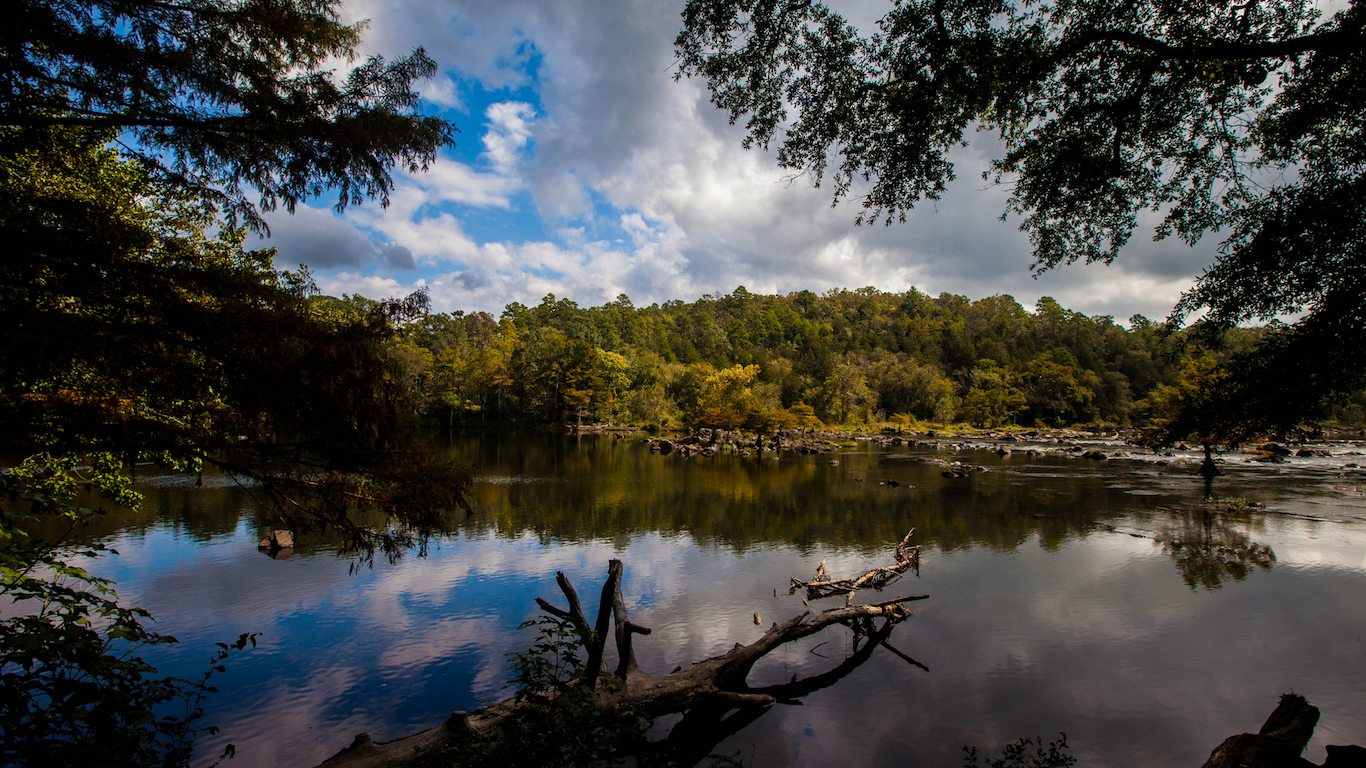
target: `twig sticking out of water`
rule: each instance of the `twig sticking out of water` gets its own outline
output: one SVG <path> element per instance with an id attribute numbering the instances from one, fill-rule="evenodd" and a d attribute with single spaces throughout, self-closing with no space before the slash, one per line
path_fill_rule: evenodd
<path id="1" fill-rule="evenodd" d="M 789 594 L 795 594 L 799 588 L 807 591 L 804 600 L 813 600 L 843 594 L 846 598 L 846 606 L 852 606 L 854 592 L 865 589 L 881 590 L 899 580 L 906 570 L 913 570 L 918 574 L 920 562 L 920 547 L 909 544 L 914 532 L 912 528 L 894 550 L 895 563 L 891 566 L 874 568 L 855 578 L 849 579 L 831 579 L 826 572 L 826 561 L 822 560 L 813 579 L 807 582 L 792 577 Z"/>

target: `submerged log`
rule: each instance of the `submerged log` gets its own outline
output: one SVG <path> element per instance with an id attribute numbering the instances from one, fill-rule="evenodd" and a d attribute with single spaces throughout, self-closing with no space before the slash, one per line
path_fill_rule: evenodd
<path id="1" fill-rule="evenodd" d="M 803 581 L 812 600 L 844 593 L 847 605 L 814 613 L 810 609 L 780 624 L 775 622 L 759 639 L 666 675 L 653 675 L 639 669 L 632 648 L 632 635 L 651 635 L 651 629 L 630 622 L 622 595 L 623 563 L 611 559 L 594 626 L 590 626 L 575 588 L 562 572 L 556 578 L 569 607 L 563 609 L 539 597 L 535 600 L 542 610 L 571 624 L 587 659 L 583 677 L 569 682 L 592 690 L 595 703 L 606 711 L 627 708 L 651 718 L 673 713 L 687 712 L 667 738 L 650 749 L 690 752 L 709 743 L 700 734 L 716 735 L 716 742 L 756 719 L 775 703 L 790 702 L 839 680 L 870 657 L 874 649 L 884 644 L 895 625 L 913 615 L 903 604 L 929 596 L 907 596 L 870 604 L 852 605 L 853 590 L 886 586 L 919 561 L 919 549 L 908 545 L 913 531 L 895 548 L 896 564 L 890 568 L 874 569 L 857 578 L 835 582 L 856 585 L 849 589 L 832 589 L 818 583 L 825 577 L 823 562 L 812 589 Z M 376 743 L 366 734 L 359 734 L 352 744 L 321 764 L 329 768 L 388 768 L 423 765 L 464 740 L 491 737 L 519 704 L 515 697 L 470 713 L 456 712 L 442 726 L 386 743 Z M 836 668 L 822 674 L 774 686 L 751 688 L 746 679 L 756 663 L 781 646 L 805 638 L 835 624 L 845 625 L 855 634 L 854 653 Z M 604 658 L 610 621 L 619 662 L 614 670 L 608 670 Z M 911 664 L 924 669 L 920 662 L 895 652 Z"/>

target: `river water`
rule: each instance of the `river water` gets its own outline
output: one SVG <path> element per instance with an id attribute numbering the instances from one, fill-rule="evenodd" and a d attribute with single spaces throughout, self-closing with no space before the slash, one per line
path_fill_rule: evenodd
<path id="1" fill-rule="evenodd" d="M 1103 461 L 982 450 L 936 451 L 858 443 L 835 455 L 659 456 L 637 438 L 483 433 L 441 437 L 474 470 L 473 517 L 426 555 L 357 570 L 323 544 L 304 543 L 290 559 L 258 553 L 255 542 L 273 526 L 250 493 L 227 478 L 139 474 L 143 510 L 111 517 L 98 532 L 122 553 L 91 568 L 117 580 L 124 602 L 146 607 L 181 644 L 149 656 L 165 672 L 198 677 L 215 642 L 258 631 L 259 647 L 232 658 L 204 719 L 223 731 L 200 742 L 206 759 L 233 742 L 238 768 L 317 764 L 364 730 L 380 741 L 437 725 L 453 710 L 468 710 L 506 696 L 507 653 L 526 648 L 532 637 L 517 625 L 536 615 L 535 596 L 563 605 L 554 574 L 562 570 L 585 595 L 595 595 L 612 557 L 625 562 L 624 594 L 633 621 L 654 629 L 635 646 L 642 669 L 659 674 L 757 639 L 765 628 L 805 610 L 787 591 L 790 576 L 809 579 L 822 559 L 832 575 L 850 576 L 891 561 L 891 550 L 910 528 L 923 549 L 920 572 L 865 600 L 929 593 L 889 641 L 920 667 L 882 649 L 841 681 L 792 705 L 779 705 L 713 749 L 756 766 L 961 765 L 964 744 L 991 754 L 1021 735 L 1066 736 L 1082 766 L 1199 766 L 1223 737 L 1258 729 L 1283 692 L 1302 693 L 1324 713 L 1305 757 L 1322 763 L 1325 744 L 1366 743 L 1366 482 L 1349 455 L 1262 465 L 1230 457 L 1213 495 L 1248 499 L 1261 507 L 1212 515 L 1198 508 L 1206 489 L 1191 468 L 1158 465 L 1152 457 Z M 773 655 L 750 676 L 752 686 L 831 669 L 853 651 L 849 630 L 835 627 Z M 983 466 L 964 478 L 944 478 L 931 456 Z"/>

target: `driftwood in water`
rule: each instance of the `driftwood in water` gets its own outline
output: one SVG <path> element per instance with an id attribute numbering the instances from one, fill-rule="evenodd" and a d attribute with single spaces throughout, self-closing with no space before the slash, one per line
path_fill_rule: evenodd
<path id="1" fill-rule="evenodd" d="M 669 752 L 676 759 L 700 749 L 699 760 L 712 745 L 758 718 L 774 703 L 789 702 L 836 682 L 869 658 L 875 648 L 884 645 L 895 625 L 913 615 L 903 604 L 928 596 L 907 596 L 871 604 L 849 605 L 816 613 L 808 611 L 772 627 L 754 642 L 665 675 L 652 675 L 639 669 L 632 648 L 633 635 L 649 635 L 651 630 L 630 622 L 621 591 L 623 564 L 611 559 L 594 623 L 590 626 L 575 588 L 561 572 L 556 579 L 569 607 L 563 609 L 537 597 L 540 608 L 572 625 L 587 658 L 584 675 L 574 683 L 592 689 L 597 706 L 610 710 L 626 706 L 648 717 L 687 712 L 667 737 L 650 749 Z M 485 738 L 495 733 L 517 704 L 513 698 L 471 713 L 455 712 L 442 726 L 387 743 L 377 743 L 360 733 L 351 745 L 322 764 L 328 768 L 391 768 L 420 765 L 463 740 Z M 854 654 L 827 673 L 778 685 L 751 689 L 746 680 L 755 663 L 783 645 L 805 638 L 835 624 L 845 625 L 855 633 Z M 850 581 L 862 589 L 890 583 L 892 577 L 868 577 L 875 572 L 894 571 L 897 575 L 918 562 L 918 548 L 909 548 L 910 533 L 896 549 L 897 564 L 889 569 L 877 569 Z M 608 670 L 604 657 L 610 624 L 619 662 L 614 670 Z M 816 598 L 840 593 L 852 596 L 852 590 L 828 591 L 819 583 Z M 899 652 L 895 653 L 915 666 L 925 667 Z"/>
<path id="2" fill-rule="evenodd" d="M 1300 756 L 1313 735 L 1320 713 L 1318 709 L 1308 703 L 1304 697 L 1296 694 L 1283 694 L 1277 706 L 1257 734 L 1242 734 L 1230 737 L 1215 748 L 1202 768 L 1366 768 L 1366 750 L 1358 746 L 1327 746 L 1328 759 L 1321 767 Z"/>
<path id="3" fill-rule="evenodd" d="M 871 589 L 878 591 L 898 581 L 907 570 L 913 570 L 918 573 L 920 561 L 920 547 L 908 544 L 914 533 L 912 528 L 894 550 L 895 562 L 892 566 L 874 568 L 855 578 L 849 579 L 833 579 L 826 574 L 826 562 L 822 560 L 813 579 L 807 582 L 792 577 L 789 595 L 794 594 L 799 587 L 807 592 L 803 602 L 842 594 L 846 596 L 846 606 L 852 605 L 854 593 L 860 590 Z"/>

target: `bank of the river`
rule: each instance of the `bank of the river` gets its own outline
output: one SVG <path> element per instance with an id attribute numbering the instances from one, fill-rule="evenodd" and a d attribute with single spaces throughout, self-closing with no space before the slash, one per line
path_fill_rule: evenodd
<path id="1" fill-rule="evenodd" d="M 835 453 L 843 449 L 859 449 L 865 443 L 887 449 L 909 448 L 942 453 L 991 452 L 1003 457 L 1019 452 L 1028 457 L 1049 456 L 1103 461 L 1112 459 L 1151 462 L 1158 466 L 1199 467 L 1204 459 L 1203 448 L 1182 443 L 1172 447 L 1147 447 L 1134 430 L 1081 430 L 1071 429 L 949 432 L 884 430 L 876 433 L 822 430 L 805 431 L 783 430 L 758 435 L 717 429 L 701 428 L 668 436 L 648 436 L 637 438 L 649 445 L 651 451 L 666 455 L 711 457 L 727 453 L 744 457 L 754 455 L 778 460 L 784 452 L 805 455 Z M 1349 472 L 1361 471 L 1360 457 L 1366 456 L 1366 441 L 1331 434 L 1317 439 L 1284 444 L 1273 441 L 1263 441 L 1216 453 L 1214 465 L 1225 465 L 1231 462 L 1336 467 Z M 984 470 L 983 466 L 932 458 L 931 462 L 960 471 Z M 636 437 L 628 430 L 596 429 L 589 432 L 609 434 L 616 439 Z M 571 428 L 571 434 L 584 434 L 583 428 Z"/>
<path id="2" fill-rule="evenodd" d="M 937 445 L 886 444 L 880 435 L 837 439 L 839 452 L 698 456 L 659 456 L 641 436 L 485 433 L 445 436 L 453 453 L 477 467 L 472 520 L 428 555 L 355 572 L 320 541 L 303 541 L 287 560 L 257 552 L 260 536 L 276 525 L 227 478 L 141 477 L 148 503 L 137 516 L 113 517 L 101 532 L 122 554 L 95 567 L 118 581 L 125 600 L 151 608 L 159 629 L 183 641 L 158 661 L 172 672 L 196 674 L 212 642 L 261 631 L 261 646 L 232 662 L 206 719 L 224 730 L 204 742 L 204 756 L 235 742 L 238 767 L 315 764 L 365 730 L 381 741 L 436 725 L 455 709 L 470 709 L 505 695 L 506 653 L 526 647 L 516 625 L 536 612 L 535 596 L 555 597 L 556 570 L 583 586 L 600 583 L 609 558 L 623 559 L 632 620 L 655 630 L 635 645 L 641 668 L 660 673 L 753 640 L 763 627 L 805 610 L 786 588 L 792 575 L 808 579 L 822 559 L 840 576 L 875 566 L 910 527 L 924 549 L 920 574 L 889 590 L 931 594 L 897 630 L 891 642 L 929 671 L 884 652 L 799 707 L 777 707 L 717 748 L 758 766 L 824 765 L 833 760 L 918 766 L 957 766 L 965 743 L 993 749 L 1021 735 L 1067 733 L 1073 752 L 1090 766 L 1199 765 L 1223 738 L 1259 725 L 1280 693 L 1294 689 L 1324 711 L 1306 757 L 1322 763 L 1324 744 L 1366 742 L 1366 605 L 1366 497 L 1348 445 L 1273 465 L 1229 455 L 1212 493 L 1249 502 L 1210 508 L 1202 479 L 1192 474 L 1195 451 L 1145 455 L 1111 435 L 1070 438 L 1065 442 L 915 436 Z M 852 649 L 841 627 L 756 669 L 753 684 L 785 680 L 836 664 Z M 1075 446 L 1107 453 L 1106 461 L 1070 458 L 1050 452 Z M 986 469 L 947 478 L 941 461 Z"/>

